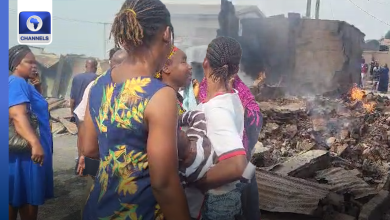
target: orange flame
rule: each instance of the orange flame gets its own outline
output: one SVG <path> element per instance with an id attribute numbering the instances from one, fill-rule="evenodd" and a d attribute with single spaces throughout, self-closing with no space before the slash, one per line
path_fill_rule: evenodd
<path id="1" fill-rule="evenodd" d="M 362 101 L 365 95 L 365 92 L 362 90 L 355 86 L 353 88 L 352 86 L 351 93 L 351 99 L 354 101 Z"/>
<path id="2" fill-rule="evenodd" d="M 374 102 L 366 102 L 364 99 L 366 94 L 365 91 L 364 91 L 360 89 L 356 86 L 353 86 L 351 90 L 351 99 L 354 101 L 358 101 L 362 102 L 363 106 L 363 107 L 367 112 L 371 112 L 374 111 L 376 103 Z"/>

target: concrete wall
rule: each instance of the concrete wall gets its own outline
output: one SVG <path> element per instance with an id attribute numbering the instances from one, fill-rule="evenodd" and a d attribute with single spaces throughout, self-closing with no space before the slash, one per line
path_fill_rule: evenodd
<path id="1" fill-rule="evenodd" d="M 336 89 L 340 86 L 345 86 L 349 88 L 353 83 L 358 83 L 360 74 L 360 64 L 364 34 L 354 27 L 344 22 L 338 21 L 319 20 L 309 19 L 301 19 L 295 14 L 286 19 L 284 16 L 276 16 L 263 19 L 249 19 L 243 22 L 243 37 L 244 41 L 251 41 L 252 45 L 259 44 L 260 51 L 259 56 L 266 64 L 267 81 L 270 83 L 277 83 L 282 79 L 283 84 L 289 92 L 295 92 L 307 94 L 315 94 L 322 93 Z M 254 36 L 257 36 L 257 41 L 253 41 Z"/>
<path id="2" fill-rule="evenodd" d="M 390 52 L 388 51 L 384 52 L 376 51 L 365 51 L 363 52 L 363 56 L 364 58 L 366 63 L 370 63 L 370 62 L 372 59 L 373 58 L 382 66 L 387 63 L 389 66 L 390 64 Z"/>
<path id="3" fill-rule="evenodd" d="M 353 83 L 359 83 L 360 77 L 360 63 L 362 52 L 362 48 L 364 41 L 364 34 L 354 27 L 344 22 L 323 20 L 303 19 L 299 26 L 298 36 L 296 40 L 295 67 L 294 75 L 291 80 L 298 85 L 305 86 L 309 93 L 311 91 L 325 92 L 334 89 L 339 86 L 350 85 Z"/>
<path id="4" fill-rule="evenodd" d="M 184 17 L 179 18 L 172 18 L 172 22 L 174 27 L 175 33 L 175 39 L 178 46 L 183 49 L 187 48 L 191 46 L 195 46 L 207 44 L 213 39 L 214 39 L 216 35 L 216 31 L 219 27 L 217 17 L 213 18 L 206 18 Z"/>

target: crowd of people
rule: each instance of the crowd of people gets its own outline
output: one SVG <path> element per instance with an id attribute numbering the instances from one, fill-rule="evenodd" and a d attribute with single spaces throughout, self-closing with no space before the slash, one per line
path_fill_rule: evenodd
<path id="1" fill-rule="evenodd" d="M 95 175 L 85 177 L 88 181 L 82 212 L 82 220 L 115 219 L 174 220 L 200 219 L 205 220 L 233 220 L 237 219 L 260 220 L 259 198 L 256 180 L 250 160 L 262 126 L 262 117 L 259 107 L 249 89 L 241 80 L 238 75 L 242 51 L 239 43 L 231 37 L 217 37 L 209 43 L 203 63 L 204 79 L 200 82 L 191 78 L 192 67 L 188 64 L 185 52 L 174 45 L 174 28 L 171 23 L 170 14 L 165 5 L 159 0 L 126 0 L 114 20 L 111 33 L 116 45 L 110 52 L 110 69 L 100 76 L 96 75 L 97 63 L 94 59 L 86 60 L 86 72 L 73 78 L 70 105 L 78 128 L 77 157 L 77 173 L 82 177 L 87 166 L 85 162 L 88 158 L 99 160 L 100 164 Z M 9 80 L 9 117 L 18 134 L 28 142 L 30 148 L 23 152 L 10 152 L 9 173 L 9 202 L 10 220 L 16 220 L 19 213 L 21 220 L 36 220 L 39 206 L 53 196 L 53 143 L 50 127 L 48 105 L 40 93 L 40 84 L 34 55 L 27 46 L 17 45 L 9 50 L 10 75 Z M 29 120 L 33 114 L 38 117 L 40 133 L 35 132 Z"/>
<path id="2" fill-rule="evenodd" d="M 361 65 L 361 75 L 362 77 L 361 82 L 362 88 L 365 88 L 366 84 L 366 81 L 371 80 L 372 84 L 372 86 L 371 90 L 373 91 L 377 91 L 384 94 L 388 92 L 389 86 L 389 71 L 388 64 L 386 63 L 382 66 L 379 64 L 380 63 L 373 58 L 369 65 L 363 61 Z"/>

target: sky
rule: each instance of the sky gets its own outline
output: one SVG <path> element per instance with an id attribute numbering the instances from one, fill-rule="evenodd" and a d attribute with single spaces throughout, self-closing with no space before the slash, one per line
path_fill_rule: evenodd
<path id="1" fill-rule="evenodd" d="M 116 13 L 121 7 L 123 0 L 53 0 L 53 40 L 52 44 L 45 47 L 45 51 L 60 54 L 82 54 L 102 58 L 106 56 L 105 46 L 108 36 L 110 25 L 105 25 L 102 23 L 111 23 Z M 321 0 L 320 18 L 331 20 L 343 20 L 355 26 L 366 34 L 366 39 L 380 39 L 390 28 L 390 0 Z M 267 16 L 295 12 L 304 15 L 306 10 L 306 0 L 252 0 L 263 12 Z M 9 0 L 9 44 L 12 46 L 17 44 L 17 0 Z M 190 2 L 192 0 L 169 0 L 169 2 Z M 314 7 L 316 0 L 312 0 L 312 15 L 314 15 Z M 241 0 L 234 0 L 235 4 Z M 192 2 L 200 2 L 198 0 Z"/>

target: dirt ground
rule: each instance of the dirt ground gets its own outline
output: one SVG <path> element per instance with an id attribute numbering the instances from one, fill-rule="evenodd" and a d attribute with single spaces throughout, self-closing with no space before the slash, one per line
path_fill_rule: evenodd
<path id="1" fill-rule="evenodd" d="M 55 194 L 55 198 L 49 200 L 40 208 L 39 213 L 38 220 L 81 220 L 81 216 L 80 211 L 83 203 L 84 203 L 83 199 L 86 191 L 86 179 L 75 176 L 74 173 L 76 150 L 75 150 L 77 138 L 73 135 L 65 135 L 58 137 L 54 137 L 54 172 Z"/>

